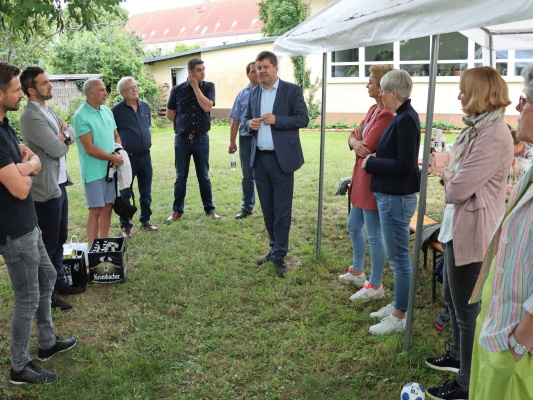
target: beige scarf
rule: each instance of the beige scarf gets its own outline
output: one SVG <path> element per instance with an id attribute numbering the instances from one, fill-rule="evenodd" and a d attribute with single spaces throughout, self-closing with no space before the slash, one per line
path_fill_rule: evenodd
<path id="1" fill-rule="evenodd" d="M 500 108 L 493 111 L 477 114 L 468 114 L 463 117 L 462 121 L 466 126 L 459 135 L 452 147 L 453 158 L 446 168 L 450 172 L 455 172 L 456 164 L 460 163 L 467 151 L 471 142 L 478 134 L 478 133 L 498 120 L 504 114 L 504 109 Z"/>

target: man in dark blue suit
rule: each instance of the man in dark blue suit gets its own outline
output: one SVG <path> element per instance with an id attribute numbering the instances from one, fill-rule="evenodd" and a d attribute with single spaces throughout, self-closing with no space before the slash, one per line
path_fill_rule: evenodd
<path id="1" fill-rule="evenodd" d="M 284 258 L 287 253 L 291 216 L 294 181 L 294 172 L 302 166 L 304 161 L 298 130 L 307 126 L 309 121 L 308 112 L 302 90 L 299 86 L 278 79 L 278 60 L 274 53 L 264 50 L 256 57 L 256 64 L 261 84 L 252 89 L 245 122 L 248 129 L 253 135 L 250 164 L 253 168 L 258 193 L 270 242 L 270 251 L 266 256 L 257 261 L 258 266 L 270 260 L 274 262 L 277 276 L 284 277 L 287 271 Z"/>

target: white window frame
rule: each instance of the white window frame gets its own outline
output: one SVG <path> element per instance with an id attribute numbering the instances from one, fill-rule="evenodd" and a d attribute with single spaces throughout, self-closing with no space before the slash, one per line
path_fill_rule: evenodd
<path id="1" fill-rule="evenodd" d="M 328 60 L 327 64 L 328 72 L 328 82 L 333 84 L 338 83 L 362 83 L 368 81 L 368 77 L 364 76 L 366 66 L 370 64 L 376 64 L 393 65 L 394 68 L 399 69 L 401 64 L 429 64 L 431 60 L 410 60 L 407 62 L 400 60 L 400 41 L 393 42 L 393 61 L 385 61 L 365 62 L 365 47 L 358 48 L 359 54 L 359 62 L 332 62 L 332 53 L 328 53 Z M 439 60 L 437 64 L 467 64 L 467 68 L 472 68 L 477 65 L 488 65 L 489 53 L 487 49 L 482 50 L 483 57 L 480 59 L 475 59 L 475 49 L 476 45 L 475 41 L 468 39 L 468 59 L 462 60 Z M 492 53 L 493 64 L 495 67 L 497 62 L 507 62 L 507 72 L 511 71 L 513 75 L 502 76 L 506 82 L 523 82 L 522 76 L 514 75 L 516 63 L 521 62 L 533 64 L 533 58 L 523 59 L 515 59 L 515 50 L 508 50 L 508 59 L 500 59 L 496 60 L 496 51 Z M 333 66 L 356 65 L 360 68 L 358 77 L 337 77 L 333 76 L 332 71 Z M 459 82 L 460 75 L 454 76 L 437 76 L 437 82 Z M 412 76 L 413 82 L 428 82 L 430 76 Z M 430 41 L 430 50 L 431 52 L 432 41 Z"/>

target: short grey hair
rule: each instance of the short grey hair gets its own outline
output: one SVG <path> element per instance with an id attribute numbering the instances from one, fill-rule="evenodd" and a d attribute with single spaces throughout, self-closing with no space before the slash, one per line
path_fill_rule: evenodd
<path id="1" fill-rule="evenodd" d="M 533 96 L 533 65 L 528 65 L 523 69 L 521 74 L 524 79 L 524 93 L 526 93 L 532 96 Z"/>
<path id="2" fill-rule="evenodd" d="M 398 96 L 398 100 L 402 102 L 410 98 L 413 85 L 412 80 L 410 76 L 406 71 L 402 70 L 395 69 L 390 71 L 384 75 L 380 82 L 381 90 L 384 91 L 390 91 L 395 90 Z"/>
<path id="3" fill-rule="evenodd" d="M 126 84 L 126 83 L 130 81 L 130 80 L 136 82 L 134 78 L 130 76 L 127 76 L 120 79 L 117 84 L 117 91 L 119 92 L 123 91 Z"/>
<path id="4" fill-rule="evenodd" d="M 93 91 L 95 88 L 95 82 L 97 81 L 104 82 L 97 78 L 91 78 L 84 82 L 82 91 L 85 97 L 86 96 L 87 98 L 89 90 L 90 91 Z"/>

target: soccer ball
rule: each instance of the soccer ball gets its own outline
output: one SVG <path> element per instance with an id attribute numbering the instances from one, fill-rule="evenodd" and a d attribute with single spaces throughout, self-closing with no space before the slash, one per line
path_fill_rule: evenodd
<path id="1" fill-rule="evenodd" d="M 420 384 L 412 382 L 404 385 L 401 392 L 401 400 L 424 400 L 425 398 L 425 390 Z"/>

